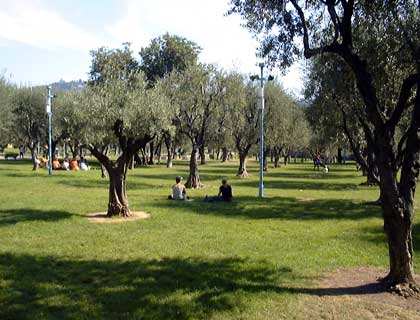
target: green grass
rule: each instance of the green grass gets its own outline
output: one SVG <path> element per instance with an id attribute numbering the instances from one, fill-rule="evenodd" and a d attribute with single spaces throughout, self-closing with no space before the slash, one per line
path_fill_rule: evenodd
<path id="1" fill-rule="evenodd" d="M 242 180 L 235 177 L 236 163 L 223 164 L 212 162 L 200 168 L 202 181 L 208 188 L 188 192 L 196 201 L 187 203 L 166 200 L 176 175 L 187 176 L 187 162 L 177 163 L 171 170 L 161 166 L 134 169 L 128 175 L 128 195 L 132 210 L 151 212 L 151 219 L 111 224 L 92 224 L 85 217 L 86 213 L 105 211 L 107 203 L 107 179 L 100 179 L 100 171 L 80 172 L 55 172 L 51 178 L 44 169 L 33 173 L 29 161 L 0 161 L 0 319 L 271 319 L 304 319 L 316 304 L 317 290 L 312 290 L 322 274 L 339 267 L 371 266 L 387 268 L 387 249 L 382 231 L 382 220 L 379 208 L 365 205 L 365 201 L 378 199 L 378 188 L 358 186 L 364 180 L 352 165 L 332 166 L 328 175 L 313 171 L 311 164 L 295 164 L 268 171 L 266 178 L 266 199 L 258 200 L 258 177 L 256 163 L 249 163 L 251 179 Z M 210 204 L 200 201 L 207 194 L 216 195 L 221 176 L 227 176 L 234 189 L 235 202 Z M 414 240 L 417 256 L 420 249 L 420 224 L 417 218 L 414 228 Z M 338 306 L 339 312 L 351 307 Z M 322 315 L 311 313 L 314 320 Z M 415 206 L 420 205 L 419 196 Z"/>

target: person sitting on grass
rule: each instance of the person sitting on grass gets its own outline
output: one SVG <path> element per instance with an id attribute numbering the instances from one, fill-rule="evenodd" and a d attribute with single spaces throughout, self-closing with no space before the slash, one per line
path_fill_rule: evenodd
<path id="1" fill-rule="evenodd" d="M 55 157 L 53 159 L 52 166 L 53 170 L 59 170 L 60 168 L 60 164 L 59 160 Z"/>
<path id="2" fill-rule="evenodd" d="M 62 170 L 67 170 L 65 171 L 69 170 L 70 166 L 69 160 L 67 158 L 63 160 L 62 167 L 61 166 Z"/>
<path id="3" fill-rule="evenodd" d="M 175 183 L 172 187 L 172 195 L 169 196 L 168 199 L 173 200 L 185 200 L 189 197 L 186 196 L 186 190 L 185 185 L 181 183 L 182 179 L 183 179 L 181 176 L 177 176 L 176 179 L 176 185 Z"/>
<path id="4" fill-rule="evenodd" d="M 73 170 L 79 171 L 80 170 L 78 162 L 76 159 L 77 158 L 73 158 L 71 162 L 70 163 L 70 169 Z"/>
<path id="5" fill-rule="evenodd" d="M 89 169 L 89 168 L 87 160 L 83 157 L 82 157 L 80 161 L 80 169 L 83 171 L 88 171 Z"/>
<path id="6" fill-rule="evenodd" d="M 44 157 L 41 157 L 40 160 L 39 167 L 42 168 L 47 168 L 48 164 L 48 158 Z"/>
<path id="7" fill-rule="evenodd" d="M 222 181 L 222 185 L 220 186 L 218 196 L 214 197 L 208 197 L 207 194 L 204 200 L 204 201 L 208 202 L 223 201 L 227 202 L 231 202 L 233 198 L 232 192 L 232 188 L 228 183 L 227 178 L 223 178 Z"/>

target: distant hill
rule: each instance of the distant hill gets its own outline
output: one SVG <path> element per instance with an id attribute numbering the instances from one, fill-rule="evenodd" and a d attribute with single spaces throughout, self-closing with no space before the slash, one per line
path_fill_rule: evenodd
<path id="1" fill-rule="evenodd" d="M 83 90 L 83 89 L 85 86 L 85 81 L 84 81 L 80 79 L 66 82 L 68 81 L 61 80 L 57 82 L 51 84 L 53 91 L 59 91 L 63 90 L 68 91 L 72 90 L 79 91 Z"/>

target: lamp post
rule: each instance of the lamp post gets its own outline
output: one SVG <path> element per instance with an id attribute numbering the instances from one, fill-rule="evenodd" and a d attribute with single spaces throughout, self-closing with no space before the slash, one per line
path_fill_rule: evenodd
<path id="1" fill-rule="evenodd" d="M 255 75 L 250 77 L 252 81 L 256 80 L 260 80 L 260 87 L 258 91 L 258 100 L 259 122 L 259 160 L 260 164 L 259 183 L 259 197 L 262 198 L 264 197 L 264 182 L 263 184 L 264 176 L 264 87 L 265 81 L 272 81 L 274 78 L 270 75 L 266 80 L 264 77 L 264 63 L 259 63 L 260 71 L 260 75 Z"/>
<path id="2" fill-rule="evenodd" d="M 51 86 L 47 86 L 48 91 L 46 107 L 46 111 L 48 116 L 48 141 L 49 161 L 49 166 L 48 170 L 50 177 L 52 174 L 52 154 L 53 156 L 52 147 L 52 127 L 51 129 L 52 111 L 51 102 L 53 97 L 54 97 L 51 93 Z"/>

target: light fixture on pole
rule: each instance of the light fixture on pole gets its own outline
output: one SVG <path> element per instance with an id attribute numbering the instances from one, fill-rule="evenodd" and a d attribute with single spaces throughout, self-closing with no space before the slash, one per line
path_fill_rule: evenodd
<path id="1" fill-rule="evenodd" d="M 52 174 L 52 154 L 53 156 L 52 147 L 52 123 L 51 125 L 52 119 L 52 98 L 54 97 L 51 93 L 51 86 L 47 86 L 48 91 L 46 107 L 46 110 L 48 118 L 48 150 L 49 154 L 48 165 L 48 170 L 50 177 Z"/>
<path id="2" fill-rule="evenodd" d="M 253 81 L 258 80 L 260 81 L 260 87 L 258 91 L 258 100 L 257 105 L 258 103 L 259 119 L 259 162 L 260 166 L 259 183 L 259 197 L 262 198 L 264 197 L 264 182 L 263 184 L 264 176 L 264 87 L 265 81 L 272 81 L 274 78 L 270 75 L 266 80 L 264 77 L 264 63 L 259 63 L 260 71 L 260 75 L 254 75 L 249 78 Z"/>

